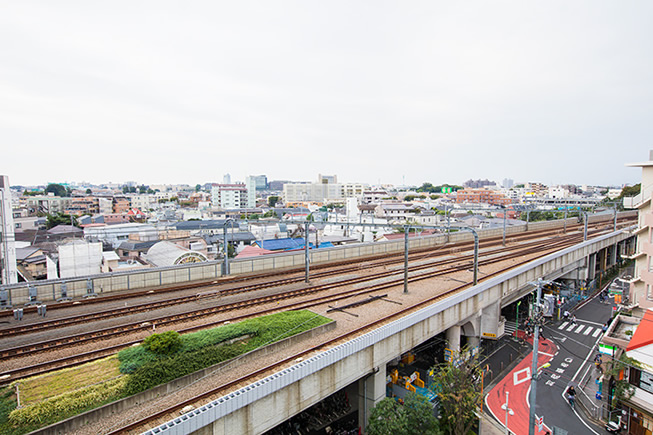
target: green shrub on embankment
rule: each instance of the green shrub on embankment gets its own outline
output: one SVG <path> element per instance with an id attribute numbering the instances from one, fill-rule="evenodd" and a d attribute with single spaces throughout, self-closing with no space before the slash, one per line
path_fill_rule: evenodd
<path id="1" fill-rule="evenodd" d="M 257 348 L 308 330 L 329 322 L 330 320 L 309 311 L 302 310 L 274 314 L 260 318 L 250 319 L 237 323 L 181 336 L 181 345 L 175 353 L 154 353 L 143 345 L 123 350 L 118 354 L 121 372 L 130 374 L 125 391 L 126 396 L 135 394 L 218 363 L 229 360 Z"/>

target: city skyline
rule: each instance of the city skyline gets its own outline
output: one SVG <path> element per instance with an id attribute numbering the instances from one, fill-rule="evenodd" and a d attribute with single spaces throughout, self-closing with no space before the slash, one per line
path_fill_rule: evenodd
<path id="1" fill-rule="evenodd" d="M 652 145 L 653 73 L 653 31 L 648 21 L 653 5 L 642 0 L 623 4 L 590 1 L 525 4 L 516 2 L 451 4 L 440 2 L 332 3 L 199 2 L 192 7 L 163 2 L 101 4 L 75 1 L 63 4 L 31 1 L 6 4 L 0 17 L 0 38 L 4 54 L 0 64 L 0 128 L 3 132 L 4 172 L 15 185 L 36 185 L 58 180 L 87 180 L 94 184 L 146 179 L 148 184 L 192 184 L 219 181 L 225 172 L 241 182 L 249 174 L 267 174 L 270 180 L 314 181 L 317 173 L 336 174 L 344 182 L 403 185 L 439 184 L 486 178 L 500 183 L 505 178 L 542 183 L 613 186 L 638 183 L 641 173 L 623 165 L 639 161 Z"/>

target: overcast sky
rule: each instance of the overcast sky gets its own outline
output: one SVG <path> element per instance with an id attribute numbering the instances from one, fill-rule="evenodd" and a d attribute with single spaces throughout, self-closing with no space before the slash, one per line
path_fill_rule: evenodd
<path id="1" fill-rule="evenodd" d="M 639 182 L 642 171 L 623 164 L 648 160 L 648 150 L 653 148 L 653 11 L 652 1 L 410 1 L 116 1 L 58 1 L 0 0 L 0 141 L 3 150 L 0 170 L 14 185 L 65 181 L 171 183 L 221 182 L 225 172 L 235 181 L 260 173 L 271 179 L 315 181 L 318 173 L 338 175 L 338 181 L 394 184 L 459 183 L 471 178 L 559 183 L 614 185 Z"/>

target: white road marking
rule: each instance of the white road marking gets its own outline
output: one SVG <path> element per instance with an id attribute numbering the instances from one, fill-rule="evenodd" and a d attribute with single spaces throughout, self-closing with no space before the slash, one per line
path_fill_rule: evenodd
<path id="1" fill-rule="evenodd" d="M 573 323 L 571 323 L 569 327 L 565 330 L 568 332 L 571 332 L 577 325 Z"/>
<path id="2" fill-rule="evenodd" d="M 589 333 L 595 328 L 589 327 L 583 332 L 583 335 L 589 335 Z"/>
<path id="3" fill-rule="evenodd" d="M 580 333 L 585 327 L 585 325 L 579 325 L 575 331 L 573 332 L 577 333 Z"/>
<path id="4" fill-rule="evenodd" d="M 558 328 L 559 329 L 563 329 L 570 323 L 566 321 L 565 322 L 561 324 Z"/>
<path id="5" fill-rule="evenodd" d="M 596 337 L 595 338 L 601 333 L 601 329 L 599 329 L 597 328 L 595 332 L 592 335 L 592 337 Z"/>

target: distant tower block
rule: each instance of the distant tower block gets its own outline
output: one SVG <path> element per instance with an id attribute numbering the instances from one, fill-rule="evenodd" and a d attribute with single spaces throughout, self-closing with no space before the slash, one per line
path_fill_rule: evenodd
<path id="1" fill-rule="evenodd" d="M 17 269 L 15 243 L 15 236 L 11 200 L 11 194 L 9 180 L 7 176 L 2 175 L 0 178 L 0 225 L 0 268 L 2 276 L 2 285 L 17 283 Z"/>

